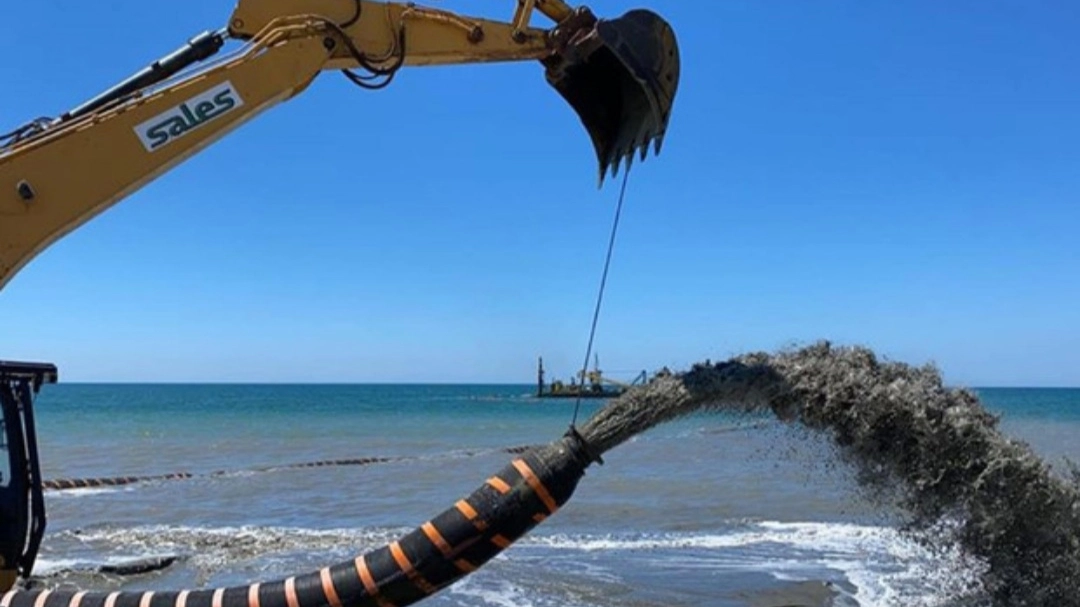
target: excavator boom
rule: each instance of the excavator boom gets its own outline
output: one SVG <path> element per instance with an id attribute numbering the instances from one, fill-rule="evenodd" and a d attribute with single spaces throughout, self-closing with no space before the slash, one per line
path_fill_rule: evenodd
<path id="1" fill-rule="evenodd" d="M 37 119 L 0 138 L 0 289 L 41 250 L 260 113 L 302 92 L 323 71 L 338 70 L 362 88 L 377 89 L 388 85 L 402 67 L 535 60 L 544 66 L 546 79 L 576 112 L 595 149 L 602 184 L 605 175 L 639 155 L 644 158 L 650 145 L 659 153 L 679 80 L 679 53 L 671 26 L 655 13 L 637 8 L 615 19 L 599 19 L 587 7 L 571 8 L 560 0 L 519 0 L 512 19 L 505 22 L 464 16 L 445 10 L 367 0 L 240 0 L 224 28 L 196 36 L 188 44 L 92 99 L 54 119 Z M 242 48 L 228 57 L 209 62 L 229 40 L 241 41 Z M 529 25 L 535 11 L 554 21 L 554 27 L 540 28 Z"/>
<path id="2" fill-rule="evenodd" d="M 579 116 L 594 144 L 602 176 L 623 157 L 629 162 L 635 150 L 640 150 L 643 160 L 648 143 L 654 142 L 657 154 L 667 127 L 679 77 L 679 53 L 673 30 L 657 13 L 637 8 L 616 19 L 598 19 L 586 6 L 572 9 L 561 0 L 518 0 L 518 7 L 508 31 L 496 23 L 413 6 L 384 5 L 386 23 L 407 21 L 411 27 L 414 17 L 426 16 L 434 20 L 429 23 L 452 23 L 469 35 L 472 45 L 462 48 L 458 31 L 458 40 L 446 39 L 447 30 L 433 27 L 406 39 L 402 59 L 406 65 L 528 59 L 532 47 L 546 68 L 546 79 L 563 97 Z M 252 36 L 277 15 L 294 14 L 317 7 L 330 13 L 342 10 L 341 0 L 242 0 L 230 21 L 230 33 L 237 37 Z M 347 30 L 351 40 L 368 42 L 363 46 L 373 49 L 386 48 L 385 24 L 355 17 L 377 9 L 370 2 L 358 2 L 352 16 L 337 14 L 355 20 Z M 527 28 L 530 12 L 535 8 L 554 21 L 557 27 L 549 30 Z M 354 60 L 353 48 L 340 49 L 336 57 L 347 62 Z M 386 50 L 387 57 L 396 53 L 391 47 Z M 505 37 L 489 40 L 491 33 Z M 418 19 L 415 26 L 424 27 Z"/>

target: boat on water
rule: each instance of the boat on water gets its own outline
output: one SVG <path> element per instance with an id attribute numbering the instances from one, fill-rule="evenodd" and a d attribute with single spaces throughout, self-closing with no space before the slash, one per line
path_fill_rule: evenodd
<path id="1" fill-rule="evenodd" d="M 542 356 L 538 360 L 537 390 L 536 397 L 541 398 L 613 398 L 622 394 L 632 386 L 642 384 L 646 381 L 647 375 L 645 370 L 641 371 L 631 382 L 623 382 L 605 377 L 599 368 L 598 357 L 594 357 L 594 367 L 591 371 L 583 369 L 567 383 L 560 380 L 553 381 L 549 384 L 545 382 L 545 372 Z"/>

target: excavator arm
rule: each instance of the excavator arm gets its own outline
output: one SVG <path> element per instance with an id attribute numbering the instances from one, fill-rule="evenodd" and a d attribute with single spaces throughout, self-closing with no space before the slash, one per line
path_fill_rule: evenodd
<path id="1" fill-rule="evenodd" d="M 547 80 L 577 112 L 594 145 L 602 178 L 638 153 L 643 160 L 650 144 L 659 152 L 678 83 L 680 59 L 671 27 L 655 13 L 637 8 L 614 20 L 597 19 L 588 8 L 571 8 L 560 0 L 518 0 L 512 19 L 504 22 L 471 17 L 433 8 L 365 0 L 239 0 L 225 28 L 197 36 L 180 49 L 57 119 L 33 121 L 0 139 L 0 289 L 35 256 L 52 243 L 259 114 L 303 92 L 322 71 L 339 70 L 360 87 L 383 88 L 402 67 L 533 60 L 543 63 Z M 555 24 L 546 30 L 529 25 L 534 12 L 540 12 Z M 241 41 L 241 49 L 211 61 L 229 39 Z"/>
<path id="2" fill-rule="evenodd" d="M 0 137 L 0 289 L 43 249 L 261 113 L 301 93 L 323 71 L 338 70 L 359 86 L 373 90 L 387 86 L 402 67 L 535 60 L 544 66 L 546 79 L 577 113 L 595 148 L 601 178 L 639 154 L 644 159 L 650 146 L 659 154 L 679 80 L 679 55 L 673 31 L 662 18 L 641 8 L 610 20 L 598 19 L 586 7 L 572 8 L 560 0 L 519 0 L 509 22 L 492 21 L 414 5 L 357 0 L 240 0 L 225 27 L 198 35 L 174 52 L 57 118 L 38 118 Z M 0 550 L 0 593 L 12 586 L 17 575 L 29 576 L 45 525 L 31 403 L 42 383 L 56 382 L 56 369 L 51 364 L 0 362 Z M 534 12 L 542 13 L 554 26 L 540 29 L 530 25 Z M 216 57 L 229 39 L 239 42 L 238 51 Z"/>

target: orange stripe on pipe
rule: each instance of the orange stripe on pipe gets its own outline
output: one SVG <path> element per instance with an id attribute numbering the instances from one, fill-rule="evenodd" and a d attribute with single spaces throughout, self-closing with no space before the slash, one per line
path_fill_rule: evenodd
<path id="1" fill-rule="evenodd" d="M 408 558 L 404 553 L 398 541 L 394 541 L 389 545 L 389 549 L 396 563 L 403 572 L 410 576 L 415 572 L 411 563 Z"/>
<path id="2" fill-rule="evenodd" d="M 19 591 L 16 590 L 11 590 L 6 593 L 0 599 L 0 607 L 8 607 L 13 599 L 15 594 Z"/>
<path id="3" fill-rule="evenodd" d="M 295 576 L 289 576 L 284 583 L 284 591 L 286 600 L 288 607 L 299 607 L 295 584 Z"/>
<path id="4" fill-rule="evenodd" d="M 363 554 L 355 559 L 355 567 L 368 595 L 373 597 L 377 596 L 378 592 L 377 588 L 368 568 Z"/>
<path id="5" fill-rule="evenodd" d="M 150 607 L 152 599 L 154 595 L 154 591 L 145 591 L 142 595 L 140 599 L 140 607 Z"/>
<path id="6" fill-rule="evenodd" d="M 478 568 L 470 562 L 465 559 L 459 559 L 454 562 L 458 569 L 466 573 L 472 573 Z"/>
<path id="7" fill-rule="evenodd" d="M 524 460 L 518 459 L 513 461 L 513 465 L 522 475 L 538 496 L 550 513 L 554 514 L 558 508 L 557 504 L 541 481 L 535 474 Z"/>
<path id="8" fill-rule="evenodd" d="M 260 607 L 260 602 L 259 591 L 262 583 L 255 583 L 249 586 L 248 595 L 248 607 Z"/>
<path id="9" fill-rule="evenodd" d="M 487 484 L 493 487 L 497 491 L 502 494 L 510 493 L 511 487 L 504 481 L 501 478 L 493 476 L 487 480 Z"/>
<path id="10" fill-rule="evenodd" d="M 116 601 L 120 594 L 120 591 L 115 591 L 108 594 L 104 602 L 104 607 L 115 607 Z"/>
<path id="11" fill-rule="evenodd" d="M 342 605 L 332 580 L 330 569 L 327 567 L 320 570 L 320 576 L 324 593 L 331 607 L 342 607 Z"/>
<path id="12" fill-rule="evenodd" d="M 511 545 L 511 541 L 501 535 L 495 534 L 491 539 L 492 543 L 502 549 L 505 549 Z"/>
<path id="13" fill-rule="evenodd" d="M 369 596 L 373 597 L 381 607 L 393 607 L 393 604 L 379 595 L 377 586 L 370 572 L 364 554 L 355 559 L 354 563 L 358 574 Z"/>
<path id="14" fill-rule="evenodd" d="M 452 548 L 434 525 L 430 521 L 424 523 L 421 527 L 423 531 L 428 538 L 440 551 L 443 555 L 449 558 L 453 552 Z"/>
<path id="15" fill-rule="evenodd" d="M 83 598 L 87 593 L 89 591 L 79 591 L 73 595 L 69 603 L 69 607 L 79 607 L 80 604 Z"/>
<path id="16" fill-rule="evenodd" d="M 34 607 L 44 607 L 46 601 L 48 597 L 52 592 L 51 588 L 42 592 L 37 598 L 34 604 Z"/>
<path id="17" fill-rule="evenodd" d="M 429 595 L 433 593 L 437 590 L 416 571 L 401 547 L 399 541 L 393 541 L 389 547 L 392 555 L 395 561 L 401 569 L 417 587 Z"/>
<path id="18" fill-rule="evenodd" d="M 176 607 L 186 607 L 187 599 L 190 590 L 183 590 L 178 593 L 176 600 Z"/>
<path id="19" fill-rule="evenodd" d="M 470 521 L 476 518 L 478 514 L 473 507 L 464 500 L 459 500 L 455 505 L 458 510 Z"/>
<path id="20" fill-rule="evenodd" d="M 478 514 L 473 507 L 464 500 L 459 500 L 455 505 L 458 510 L 470 521 L 471 521 L 478 530 L 482 530 L 486 528 L 487 524 L 485 521 L 477 518 Z"/>
<path id="21" fill-rule="evenodd" d="M 219 588 L 214 591 L 212 598 L 212 607 L 222 607 L 222 600 L 224 592 L 224 588 Z"/>

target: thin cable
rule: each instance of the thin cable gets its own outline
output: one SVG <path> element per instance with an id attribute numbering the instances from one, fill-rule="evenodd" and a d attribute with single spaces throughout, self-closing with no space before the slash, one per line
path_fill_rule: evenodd
<path id="1" fill-rule="evenodd" d="M 627 165 L 623 178 L 616 211 L 612 227 L 604 266 L 597 299 L 592 320 L 589 338 L 583 366 L 581 379 L 582 383 L 579 389 L 583 390 L 589 360 L 593 346 L 595 334 L 609 270 L 617 232 L 621 215 L 630 169 Z M 572 429 L 576 425 L 581 403 L 581 393 L 579 392 L 576 401 L 571 425 Z"/>
<path id="2" fill-rule="evenodd" d="M 362 14 L 363 4 L 362 0 L 356 0 L 355 3 L 354 14 L 350 19 L 343 23 L 338 26 L 343 29 L 351 26 L 357 22 L 360 18 Z"/>

